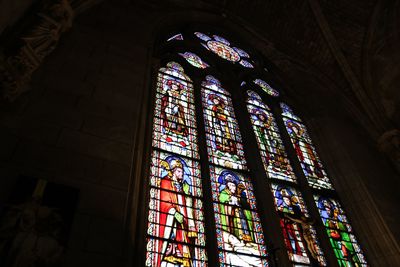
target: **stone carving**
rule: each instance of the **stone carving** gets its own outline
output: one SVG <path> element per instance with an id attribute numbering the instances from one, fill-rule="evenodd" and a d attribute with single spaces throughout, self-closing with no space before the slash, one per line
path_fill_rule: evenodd
<path id="1" fill-rule="evenodd" d="M 0 227 L 0 251 L 1 257 L 0 264 L 3 263 L 7 266 L 19 267 L 30 266 L 56 266 L 60 259 L 64 251 L 64 247 L 59 243 L 59 237 L 63 224 L 62 218 L 55 209 L 40 205 L 40 201 L 36 199 L 32 200 L 17 206 L 10 207 L 8 212 L 4 217 Z"/>
<path id="2" fill-rule="evenodd" d="M 65 224 L 62 216 L 57 208 L 51 208 L 42 204 L 44 192 L 47 182 L 43 180 L 39 180 L 32 195 L 27 201 L 20 204 L 6 205 L 1 212 L 0 229 L 0 266 L 21 267 L 28 267 L 41 266 L 45 267 L 58 266 L 65 248 L 61 241 Z"/>
<path id="3" fill-rule="evenodd" d="M 61 35 L 71 27 L 74 16 L 74 12 L 68 0 L 57 0 L 56 2 L 48 5 L 44 5 L 42 9 L 37 14 L 38 18 L 37 22 L 33 24 L 31 29 L 24 35 L 19 38 L 23 43 L 20 47 L 14 54 L 0 58 L 0 83 L 3 95 L 7 100 L 12 101 L 22 93 L 28 90 L 31 77 L 33 73 L 40 65 L 46 56 L 50 54 L 56 47 Z"/>

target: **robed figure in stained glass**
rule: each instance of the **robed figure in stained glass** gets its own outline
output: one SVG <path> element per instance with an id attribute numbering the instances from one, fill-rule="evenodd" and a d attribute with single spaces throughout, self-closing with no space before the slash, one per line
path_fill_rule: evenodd
<path id="1" fill-rule="evenodd" d="M 334 252 L 338 260 L 339 266 L 344 267 L 355 267 L 362 266 L 361 262 L 353 245 L 349 231 L 346 226 L 340 213 L 340 208 L 328 199 L 320 198 L 318 202 L 319 208 L 322 214 L 321 217 L 323 218 L 327 233 L 331 244 L 334 249 Z"/>
<path id="2" fill-rule="evenodd" d="M 192 266 L 191 258 L 193 258 L 193 253 L 187 244 L 193 243 L 192 239 L 196 238 L 197 234 L 193 214 L 191 192 L 191 184 L 189 171 L 184 161 L 178 157 L 174 156 L 170 156 L 160 163 L 164 171 L 160 186 L 161 190 L 160 195 L 159 234 L 163 241 L 159 243 L 159 251 L 161 252 L 159 262 L 161 267 L 178 266 Z"/>
<path id="3" fill-rule="evenodd" d="M 220 177 L 222 183 L 220 189 L 220 193 L 219 197 L 221 214 L 222 228 L 226 231 L 231 233 L 241 240 L 248 242 L 253 241 L 252 232 L 252 226 L 251 215 L 249 210 L 249 206 L 244 189 L 244 185 L 238 181 L 237 177 L 235 177 L 231 174 L 229 174 L 224 177 Z"/>
<path id="4" fill-rule="evenodd" d="M 287 125 L 288 129 L 293 141 L 294 147 L 299 158 L 301 162 L 301 164 L 307 175 L 314 176 L 323 179 L 324 175 L 321 164 L 319 162 L 313 148 L 309 143 L 304 141 L 306 133 L 304 129 L 297 123 L 292 120 L 288 120 Z"/>
<path id="5" fill-rule="evenodd" d="M 222 153 L 228 153 L 232 155 L 236 155 L 237 151 L 236 144 L 233 138 L 234 135 L 233 130 L 233 125 L 230 120 L 231 118 L 226 108 L 226 104 L 224 99 L 220 96 L 216 94 L 208 94 L 208 101 L 211 106 L 212 123 L 214 134 L 215 149 Z"/>
<path id="6" fill-rule="evenodd" d="M 259 246 L 255 243 L 254 228 L 253 222 L 245 186 L 233 172 L 227 171 L 223 171 L 218 178 L 219 189 L 218 202 L 219 200 L 220 221 L 222 230 L 222 234 L 224 242 L 224 250 L 233 251 L 236 253 L 229 253 L 228 256 L 227 262 L 236 266 L 263 266 L 260 258 L 253 256 L 260 256 Z"/>
<path id="7" fill-rule="evenodd" d="M 163 129 L 163 133 L 167 142 L 174 142 L 179 143 L 182 147 L 186 147 L 188 145 L 187 140 L 188 133 L 187 122 L 185 118 L 185 111 L 184 109 L 187 105 L 187 101 L 185 95 L 186 92 L 185 87 L 179 80 L 172 79 L 168 79 L 163 86 L 164 94 L 161 99 L 161 116 Z"/>
<path id="8" fill-rule="evenodd" d="M 278 138 L 270 135 L 274 131 L 273 126 L 273 117 L 262 110 L 257 108 L 252 108 L 251 113 L 253 121 L 254 126 L 256 126 L 256 133 L 260 139 L 262 146 L 264 146 L 267 159 L 270 165 L 269 169 L 270 168 L 275 172 L 282 172 L 286 174 L 286 175 L 290 175 L 291 171 L 290 164 L 286 157 L 283 145 L 281 145 L 277 139 Z"/>
<path id="9" fill-rule="evenodd" d="M 282 228 L 286 247 L 293 261 L 304 263 L 310 263 L 310 260 L 306 252 L 306 248 L 311 258 L 311 263 L 315 266 L 321 266 L 317 261 L 324 262 L 318 252 L 318 245 L 312 232 L 312 220 L 305 216 L 303 212 L 298 199 L 289 188 L 285 188 L 279 186 L 275 192 L 276 205 L 281 217 L 280 223 Z"/>

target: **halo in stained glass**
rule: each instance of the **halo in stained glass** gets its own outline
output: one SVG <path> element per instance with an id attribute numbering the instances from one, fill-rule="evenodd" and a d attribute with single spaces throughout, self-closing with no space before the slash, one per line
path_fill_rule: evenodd
<path id="1" fill-rule="evenodd" d="M 206 42 L 212 39 L 212 38 L 205 34 L 200 32 L 195 32 L 194 34 L 200 39 Z"/>
<path id="2" fill-rule="evenodd" d="M 233 48 L 241 57 L 250 58 L 249 54 L 243 50 L 237 47 L 233 47 Z"/>
<path id="3" fill-rule="evenodd" d="M 209 65 L 203 61 L 200 57 L 193 53 L 189 52 L 184 52 L 186 53 L 177 53 L 180 55 L 184 58 L 185 58 L 187 62 L 188 62 L 192 65 L 198 68 L 204 69 L 208 67 L 209 67 Z"/>
<path id="4" fill-rule="evenodd" d="M 255 79 L 253 82 L 257 85 L 261 87 L 261 89 L 267 93 L 268 94 L 272 96 L 277 97 L 279 96 L 279 92 L 271 87 L 268 83 L 263 80 L 259 79 Z"/>
<path id="5" fill-rule="evenodd" d="M 166 40 L 168 41 L 166 42 L 174 40 L 182 41 L 183 39 L 183 35 L 179 33 L 180 34 L 177 34 L 173 36 Z"/>
<path id="6" fill-rule="evenodd" d="M 209 49 L 220 57 L 229 61 L 234 62 L 238 62 L 240 59 L 240 57 L 238 53 L 226 44 L 216 41 L 209 41 L 208 40 L 207 45 Z"/>
<path id="7" fill-rule="evenodd" d="M 240 62 L 238 63 L 244 67 L 249 68 L 254 68 L 254 67 L 251 63 L 247 61 L 242 59 L 243 60 L 238 61 Z"/>
<path id="8" fill-rule="evenodd" d="M 230 46 L 230 42 L 224 38 L 220 36 L 216 35 L 213 35 L 214 40 L 218 41 L 219 42 L 223 43 L 229 46 Z"/>

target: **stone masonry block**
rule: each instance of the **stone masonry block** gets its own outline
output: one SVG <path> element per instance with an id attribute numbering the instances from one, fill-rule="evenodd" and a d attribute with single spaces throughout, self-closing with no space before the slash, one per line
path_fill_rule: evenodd
<path id="1" fill-rule="evenodd" d="M 131 147 L 128 145 L 120 142 L 112 141 L 108 139 L 102 138 L 77 131 L 74 130 L 64 129 L 61 134 L 58 144 L 58 146 L 70 150 L 79 152 L 83 154 L 90 155 L 97 158 L 101 158 L 129 166 L 131 159 Z"/>

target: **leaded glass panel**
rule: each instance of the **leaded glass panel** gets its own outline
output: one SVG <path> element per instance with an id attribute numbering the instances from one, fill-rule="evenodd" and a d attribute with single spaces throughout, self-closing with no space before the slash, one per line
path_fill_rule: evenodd
<path id="1" fill-rule="evenodd" d="M 197 55 L 193 53 L 189 52 L 184 52 L 186 53 L 179 53 L 179 55 L 186 59 L 186 61 L 190 63 L 191 65 L 201 69 L 204 69 L 210 66 L 205 62 Z"/>
<path id="2" fill-rule="evenodd" d="M 148 236 L 146 266 L 167 266 L 168 264 L 179 263 L 183 266 L 206 266 L 207 260 L 205 249 L 205 237 L 202 195 L 202 189 L 199 163 L 195 161 L 178 156 L 174 154 L 162 152 L 155 150 L 153 152 L 151 164 L 149 213 L 148 218 L 148 228 L 147 232 Z"/>
<path id="3" fill-rule="evenodd" d="M 304 124 L 294 119 L 297 118 L 285 104 L 283 111 L 283 119 L 288 133 L 291 139 L 292 143 L 302 167 L 304 173 L 310 186 L 316 188 L 320 188 L 333 189 L 332 185 L 320 160 L 314 146 L 311 141 L 306 128 Z"/>
<path id="4" fill-rule="evenodd" d="M 331 245 L 334 251 L 334 253 L 338 261 L 339 266 L 343 267 L 352 266 L 360 266 L 364 267 L 368 266 L 363 253 L 357 241 L 346 215 L 338 201 L 332 198 L 323 197 L 315 194 L 314 198 Z"/>
<path id="5" fill-rule="evenodd" d="M 210 166 L 213 202 L 217 234 L 217 239 L 219 254 L 219 260 L 222 266 L 268 266 L 267 258 L 267 253 L 263 234 L 252 185 L 248 177 L 233 171 L 218 167 Z"/>
<path id="6" fill-rule="evenodd" d="M 316 235 L 316 231 L 313 225 L 313 221 L 310 217 L 301 194 L 295 188 L 272 183 L 272 191 L 274 198 L 275 206 L 280 218 L 280 223 L 287 251 L 290 259 L 293 263 L 297 263 L 315 266 L 326 266 L 327 264 Z"/>
<path id="7" fill-rule="evenodd" d="M 247 61 L 242 59 L 243 60 L 240 60 L 239 64 L 243 66 L 243 67 L 250 68 L 254 68 L 253 64 L 251 64 L 251 63 Z"/>
<path id="8" fill-rule="evenodd" d="M 179 33 L 179 34 L 174 35 L 167 39 L 167 42 L 175 40 L 180 41 L 184 40 L 183 39 L 183 35 Z"/>
<path id="9" fill-rule="evenodd" d="M 206 132 L 207 148 L 210 162 L 218 165 L 235 169 L 246 169 L 246 162 L 244 156 L 243 147 L 238 125 L 234 113 L 230 97 L 226 93 L 225 89 L 222 88 L 217 80 L 211 76 L 207 76 L 207 80 L 203 84 L 202 95 Z"/>
<path id="10" fill-rule="evenodd" d="M 190 79 L 184 73 L 180 65 L 176 63 L 170 63 L 167 68 L 162 68 L 158 75 L 157 84 L 156 101 L 154 121 L 153 132 L 153 146 L 164 150 L 191 157 L 198 158 L 196 122 L 193 95 L 193 86 Z"/>
<path id="11" fill-rule="evenodd" d="M 279 131 L 272 113 L 270 111 L 269 107 L 263 103 L 259 95 L 254 92 L 249 90 L 247 92 L 248 96 L 247 101 L 247 106 L 250 116 L 253 128 L 255 134 L 265 170 L 270 178 L 280 179 L 295 182 L 296 180 L 294 173 L 284 147 Z"/>
<path id="12" fill-rule="evenodd" d="M 265 92 L 269 95 L 276 97 L 280 96 L 279 95 L 279 92 L 270 86 L 268 83 L 261 79 L 255 79 L 253 82 L 257 85 Z"/>

